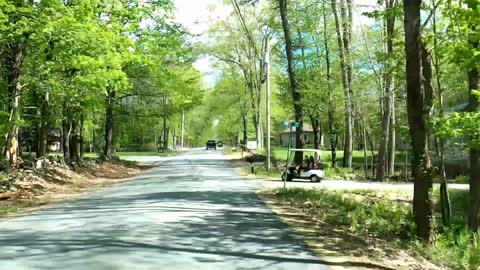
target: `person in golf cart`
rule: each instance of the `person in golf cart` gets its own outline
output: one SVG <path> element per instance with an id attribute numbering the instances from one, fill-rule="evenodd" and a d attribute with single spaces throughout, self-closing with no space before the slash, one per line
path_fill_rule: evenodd
<path id="1" fill-rule="evenodd" d="M 304 172 L 315 168 L 316 167 L 318 167 L 318 164 L 317 164 L 312 156 L 305 155 L 305 156 L 301 165 L 293 164 L 292 163 L 292 168 L 294 168 L 295 169 L 290 172 L 297 171 L 295 172 L 299 175 L 303 169 Z"/>
<path id="2" fill-rule="evenodd" d="M 320 182 L 325 175 L 321 161 L 321 151 L 317 149 L 290 149 L 289 152 L 286 164 L 285 172 L 282 175 L 282 179 L 285 179 L 285 181 L 291 181 L 294 179 L 309 179 L 313 182 Z M 305 155 L 300 163 L 296 163 L 294 160 L 295 153 L 299 152 L 303 152 L 303 154 L 310 153 L 314 153 L 314 155 Z"/>

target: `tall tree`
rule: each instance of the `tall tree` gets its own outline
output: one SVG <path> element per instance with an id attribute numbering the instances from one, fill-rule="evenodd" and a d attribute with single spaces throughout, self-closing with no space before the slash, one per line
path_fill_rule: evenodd
<path id="1" fill-rule="evenodd" d="M 336 168 L 336 142 L 337 132 L 335 126 L 335 110 L 333 100 L 333 95 L 332 74 L 331 65 L 330 50 L 328 34 L 327 27 L 327 13 L 326 9 L 325 2 L 322 2 L 323 28 L 323 34 L 325 55 L 326 71 L 328 94 L 328 117 L 329 137 L 331 156 L 332 168 Z"/>
<path id="2" fill-rule="evenodd" d="M 304 143 L 302 136 L 303 132 L 303 111 L 301 103 L 301 95 L 299 89 L 299 85 L 296 77 L 294 65 L 293 47 L 288 17 L 287 0 L 279 0 L 278 3 L 279 3 L 281 22 L 284 35 L 285 43 L 285 50 L 287 58 L 287 69 L 289 77 L 292 99 L 293 99 L 295 115 L 295 121 L 299 123 L 299 126 L 295 130 L 295 140 L 296 148 L 303 149 Z M 298 163 L 302 161 L 302 152 L 296 152 L 295 161 Z"/>
<path id="3" fill-rule="evenodd" d="M 480 227 L 480 148 L 477 144 L 470 147 L 470 190 L 468 226 L 473 231 L 477 231 Z M 469 111 L 474 112 L 480 108 L 479 104 L 480 78 L 480 65 L 474 61 L 471 65 L 468 71 L 469 102 Z M 477 1 L 466 1 L 468 7 L 477 17 L 472 16 L 470 26 L 470 32 L 468 36 L 468 42 L 471 49 L 474 53 L 473 55 L 477 55 L 480 50 L 480 39 L 478 32 L 480 29 L 480 22 L 477 20 L 480 12 L 480 3 Z M 474 140 L 478 140 L 478 138 L 471 138 Z"/>
<path id="4" fill-rule="evenodd" d="M 395 16 L 392 10 L 396 4 L 396 0 L 385 0 L 385 7 L 386 13 L 384 21 L 385 43 L 385 59 L 386 57 L 384 72 L 384 89 L 383 93 L 384 97 L 383 105 L 384 105 L 382 118 L 381 135 L 378 153 L 376 177 L 376 181 L 383 181 L 385 177 L 385 173 L 387 169 L 387 162 L 388 146 L 390 145 L 390 141 L 394 138 L 394 134 L 390 134 L 393 129 L 391 129 L 393 112 L 393 77 L 391 64 L 393 56 L 393 38 L 395 23 Z M 393 146 L 392 153 L 395 150 Z"/>
<path id="5" fill-rule="evenodd" d="M 352 61 L 350 49 L 351 37 L 352 5 L 351 1 L 347 0 L 347 8 L 345 1 L 341 0 L 339 9 L 337 6 L 337 0 L 332 0 L 331 3 L 335 21 L 337 40 L 339 51 L 341 72 L 342 76 L 342 83 L 344 91 L 344 103 L 345 109 L 344 113 L 345 117 L 344 151 L 343 166 L 345 167 L 352 168 L 353 146 L 354 116 L 353 101 L 352 74 Z M 340 17 L 337 10 L 340 9 Z"/>
<path id="6" fill-rule="evenodd" d="M 414 218 L 416 225 L 417 236 L 425 241 L 430 242 L 432 239 L 432 194 L 431 165 L 428 148 L 428 134 L 427 126 L 431 103 L 432 95 L 427 89 L 422 89 L 422 60 L 427 58 L 426 51 L 421 41 L 420 28 L 420 22 L 421 0 L 404 0 L 404 17 L 405 39 L 406 65 L 407 105 L 408 123 L 413 155 L 412 162 L 412 173 L 414 180 L 414 189 L 413 208 Z"/>

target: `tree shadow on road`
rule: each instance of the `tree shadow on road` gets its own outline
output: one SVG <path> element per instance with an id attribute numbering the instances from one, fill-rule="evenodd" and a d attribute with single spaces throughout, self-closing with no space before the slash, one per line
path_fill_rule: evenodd
<path id="1" fill-rule="evenodd" d="M 264 205 L 247 182 L 234 174 L 225 173 L 219 181 L 208 187 L 202 186 L 192 190 L 191 181 L 201 181 L 200 176 L 196 175 L 184 178 L 169 176 L 160 180 L 155 176 L 162 172 L 172 172 L 166 168 L 159 168 L 132 182 L 113 187 L 76 201 L 57 205 L 37 212 L 0 222 L 0 242 L 3 246 L 0 252 L 0 261 L 22 261 L 26 260 L 43 261 L 59 269 L 86 262 L 91 258 L 98 256 L 114 256 L 119 259 L 130 256 L 144 256 L 145 260 L 174 261 L 187 257 L 197 263 L 225 263 L 235 269 L 263 269 L 279 264 L 286 264 L 285 269 L 302 269 L 314 266 L 324 270 L 320 265 L 350 266 L 367 267 L 372 266 L 358 262 L 342 261 L 338 262 L 326 261 L 314 256 L 301 239 L 292 234 L 284 223 Z M 165 180 L 175 182 L 171 185 L 164 185 Z M 206 170 L 199 173 L 207 175 L 213 172 Z M 190 189 L 181 189 L 190 185 Z M 184 166 L 191 165 L 186 161 Z"/>

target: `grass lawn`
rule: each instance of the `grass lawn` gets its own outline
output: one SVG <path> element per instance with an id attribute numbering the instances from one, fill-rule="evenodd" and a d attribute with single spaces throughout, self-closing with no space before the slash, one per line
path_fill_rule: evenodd
<path id="1" fill-rule="evenodd" d="M 133 156 L 158 156 L 163 157 L 172 156 L 176 154 L 176 152 L 174 151 L 161 152 L 157 152 L 151 151 L 153 152 L 118 152 L 114 153 L 114 156 L 124 157 Z M 84 157 L 89 158 L 96 158 L 98 157 L 98 153 L 84 153 Z M 34 153 L 24 152 L 23 155 L 27 157 L 36 155 Z M 56 152 L 54 153 L 50 153 L 47 155 L 52 156 L 60 156 L 63 154 Z"/>
<path id="2" fill-rule="evenodd" d="M 176 152 L 172 151 L 169 151 L 165 152 L 115 152 L 114 155 L 117 156 L 121 157 L 138 156 L 157 156 L 164 157 L 171 156 L 175 155 Z M 98 153 L 85 153 L 84 156 L 87 157 L 95 158 L 98 157 Z"/>
<path id="3" fill-rule="evenodd" d="M 273 155 L 275 159 L 283 161 L 287 159 L 288 149 L 289 148 L 285 147 L 276 146 L 272 148 Z M 352 160 L 353 163 L 364 163 L 364 155 L 363 151 L 353 151 L 353 155 Z M 322 150 L 322 158 L 323 162 L 331 162 L 331 151 L 327 150 Z M 404 162 L 405 156 L 403 152 L 396 152 L 396 161 L 402 163 Z M 344 155 L 344 151 L 340 151 L 336 150 L 336 158 L 337 162 L 341 163 Z M 372 154 L 369 150 L 367 154 L 368 161 L 371 162 Z M 376 155 L 376 151 L 375 152 Z"/>

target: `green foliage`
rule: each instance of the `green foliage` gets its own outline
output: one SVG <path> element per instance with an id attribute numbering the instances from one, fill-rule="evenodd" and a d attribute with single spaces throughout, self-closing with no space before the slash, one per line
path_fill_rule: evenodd
<path id="1" fill-rule="evenodd" d="M 415 226 L 413 219 L 411 204 L 391 200 L 388 194 L 382 195 L 377 191 L 369 190 L 360 190 L 340 192 L 322 190 L 295 188 L 289 189 L 275 189 L 275 194 L 281 198 L 291 201 L 295 205 L 301 207 L 309 206 L 305 210 L 316 217 L 329 224 L 344 226 L 356 234 L 363 237 L 373 237 L 398 242 L 400 248 L 414 248 L 432 260 L 450 269 L 474 270 L 480 268 L 480 246 L 479 235 L 469 232 L 465 223 L 465 213 L 468 206 L 468 197 L 465 190 L 450 191 L 453 213 L 452 226 L 448 228 L 441 226 L 441 222 L 438 212 L 440 208 L 436 205 L 437 226 L 436 241 L 431 245 L 424 245 L 415 240 Z M 439 193 L 437 189 L 434 196 L 438 202 Z"/>
<path id="2" fill-rule="evenodd" d="M 6 60 L 12 57 L 8 48 L 16 46 L 23 50 L 19 65 L 21 90 L 20 103 L 22 110 L 12 122 L 8 120 L 8 105 L 0 107 L 0 131 L 3 135 L 14 122 L 22 127 L 23 141 L 35 150 L 37 127 L 43 122 L 48 132 L 58 133 L 63 123 L 73 123 L 75 129 L 71 131 L 84 134 L 83 141 L 98 150 L 104 143 L 99 135 L 104 133 L 106 98 L 109 93 L 114 93 L 114 136 L 118 148 L 131 144 L 146 144 L 150 150 L 161 129 L 157 122 L 166 117 L 169 125 L 176 125 L 179 113 L 183 110 L 190 110 L 198 103 L 202 95 L 200 83 L 201 75 L 193 67 L 194 58 L 184 30 L 171 21 L 173 3 L 169 0 L 141 3 L 135 0 L 101 3 L 93 2 L 65 3 L 60 1 L 16 2 L 0 0 L 0 55 L 3 61 L 0 65 L 0 100 L 2 104 L 10 101 L 5 90 L 10 82 L 6 79 L 14 66 Z"/>
<path id="3" fill-rule="evenodd" d="M 353 193 L 347 192 L 335 192 L 323 190 L 293 188 L 291 189 L 277 189 L 275 192 L 277 196 L 291 200 L 300 205 L 306 202 L 312 203 L 312 209 L 322 209 L 324 220 L 330 224 L 343 225 L 348 227 L 354 232 L 358 234 L 390 239 L 391 240 L 396 238 L 407 239 L 413 238 L 414 232 L 413 218 L 411 212 L 411 207 L 399 204 L 391 201 L 378 198 L 372 195 L 372 191 L 357 191 Z"/>
<path id="4" fill-rule="evenodd" d="M 433 121 L 433 127 L 436 135 L 446 139 L 464 139 L 468 138 L 466 147 L 476 148 L 480 148 L 480 130 L 478 127 L 478 123 L 480 123 L 480 110 L 472 112 L 457 112 L 438 118 Z M 480 94 L 480 91 L 474 91 L 474 95 L 478 98 Z"/>
<path id="5" fill-rule="evenodd" d="M 467 184 L 471 181 L 469 181 L 469 177 L 465 175 L 460 175 L 456 177 L 455 176 L 454 182 L 456 183 L 463 184 Z"/>

